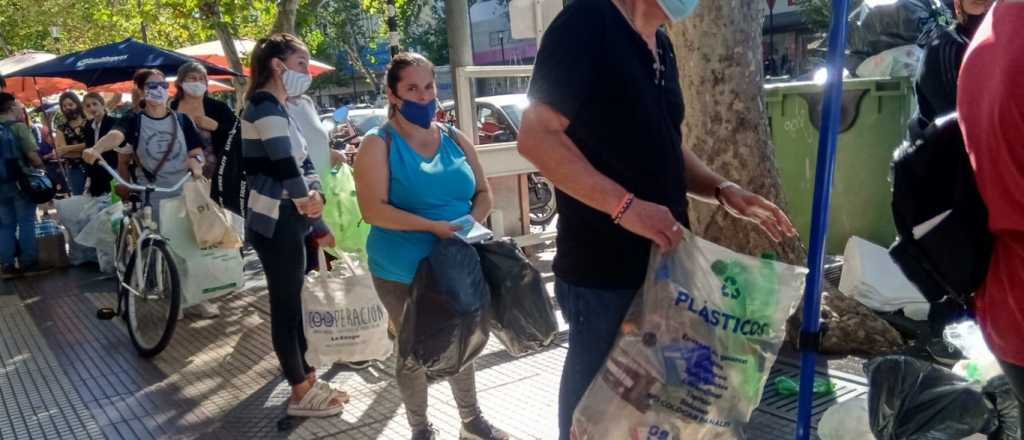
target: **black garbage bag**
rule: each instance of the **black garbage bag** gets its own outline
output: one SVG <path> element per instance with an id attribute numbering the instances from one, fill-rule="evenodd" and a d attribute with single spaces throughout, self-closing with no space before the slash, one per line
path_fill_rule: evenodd
<path id="1" fill-rule="evenodd" d="M 513 243 L 506 241 L 491 241 L 475 245 L 479 255 L 484 277 L 490 288 L 492 317 L 491 330 L 511 355 L 520 356 L 537 351 L 551 344 L 558 331 L 558 324 L 539 271 L 531 265 L 528 259 Z"/>
<path id="2" fill-rule="evenodd" d="M 888 356 L 873 360 L 865 365 L 870 387 L 868 395 L 870 426 L 878 440 L 959 440 L 977 433 L 989 434 L 995 431 L 996 413 L 979 388 L 968 384 L 965 379 L 943 368 L 915 359 L 904 356 Z"/>
<path id="3" fill-rule="evenodd" d="M 405 310 L 399 338 L 399 357 L 402 367 L 408 370 L 425 368 L 429 377 L 435 379 L 451 377 L 459 372 L 482 352 L 489 338 L 489 316 L 490 294 L 488 286 L 484 280 L 477 252 L 473 247 L 457 239 L 450 239 L 439 242 L 428 257 L 421 261 L 411 287 L 411 299 Z"/>
<path id="4" fill-rule="evenodd" d="M 988 440 L 1021 440 L 1021 417 L 1019 403 L 1012 389 L 1008 380 L 1003 374 L 988 381 L 983 389 L 983 393 L 996 410 L 998 423 L 995 432 L 989 435 Z"/>
<path id="5" fill-rule="evenodd" d="M 908 45 L 922 45 L 938 31 L 953 23 L 952 12 L 939 0 L 898 0 L 893 3 L 885 4 L 873 4 L 866 1 L 849 16 L 848 37 L 849 60 L 847 65 L 851 73 L 866 59 L 892 48 Z"/>

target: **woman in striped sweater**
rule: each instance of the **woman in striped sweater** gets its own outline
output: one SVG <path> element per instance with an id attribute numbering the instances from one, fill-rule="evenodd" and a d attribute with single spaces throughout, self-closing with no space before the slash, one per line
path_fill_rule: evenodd
<path id="1" fill-rule="evenodd" d="M 340 413 L 349 397 L 343 392 L 316 378 L 315 371 L 305 360 L 306 344 L 302 326 L 301 297 L 305 267 L 305 238 L 311 231 L 319 245 L 333 247 L 335 240 L 321 218 L 323 199 L 319 192 L 320 185 L 300 129 L 286 111 L 285 102 L 293 89 L 308 84 L 309 52 L 302 40 L 288 34 L 274 34 L 258 42 L 251 56 L 251 84 L 241 122 L 242 148 L 248 187 L 250 191 L 246 218 L 247 238 L 256 251 L 265 271 L 270 298 L 273 347 L 292 390 L 287 411 L 289 415 L 305 417 L 328 417 Z"/>

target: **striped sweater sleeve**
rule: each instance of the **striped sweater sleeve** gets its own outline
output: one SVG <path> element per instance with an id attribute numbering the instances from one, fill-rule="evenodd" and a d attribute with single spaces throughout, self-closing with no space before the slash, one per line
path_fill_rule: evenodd
<path id="1" fill-rule="evenodd" d="M 253 121 L 245 121 L 251 123 L 256 135 L 262 143 L 268 162 L 267 176 L 280 182 L 291 199 L 299 199 L 307 197 L 310 189 L 304 177 L 306 171 L 298 167 L 292 154 L 292 148 L 289 133 L 289 122 L 288 117 L 283 108 L 277 103 L 266 100 L 257 104 L 250 115 Z"/>

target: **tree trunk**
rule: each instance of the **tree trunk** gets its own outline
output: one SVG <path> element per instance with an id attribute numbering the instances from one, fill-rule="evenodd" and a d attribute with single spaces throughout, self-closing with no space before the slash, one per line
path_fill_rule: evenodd
<path id="1" fill-rule="evenodd" d="M 374 73 L 364 64 L 357 48 L 354 42 L 351 44 L 343 43 L 344 49 L 348 57 L 351 64 L 365 76 L 367 82 L 371 85 L 374 90 L 381 90 L 380 85 Z"/>
<path id="2" fill-rule="evenodd" d="M 207 19 L 213 22 L 214 30 L 222 46 L 222 49 L 229 63 L 229 67 L 236 72 L 240 73 L 244 73 L 244 67 L 236 47 L 234 37 L 229 26 L 224 20 L 216 0 L 212 0 L 205 4 L 203 10 L 207 14 Z M 243 103 L 247 85 L 246 77 L 241 76 L 231 78 L 232 85 L 235 89 L 236 107 L 240 109 Z"/>
<path id="3" fill-rule="evenodd" d="M 297 34 L 295 29 L 299 3 L 299 0 L 279 0 L 278 5 L 278 14 L 272 29 L 272 33 L 288 33 L 293 35 Z"/>
<path id="4" fill-rule="evenodd" d="M 765 2 L 758 0 L 717 0 L 713 2 L 702 2 L 692 17 L 670 27 L 678 62 L 686 106 L 686 116 L 683 129 L 685 145 L 722 176 L 784 207 L 784 203 L 779 176 L 775 163 L 775 151 L 770 139 L 763 94 L 762 23 L 767 10 Z M 734 218 L 720 207 L 695 201 L 690 210 L 693 229 L 698 235 L 738 251 L 754 255 L 773 250 L 783 261 L 804 264 L 805 251 L 796 239 L 787 240 L 780 244 L 773 243 L 756 225 Z"/>

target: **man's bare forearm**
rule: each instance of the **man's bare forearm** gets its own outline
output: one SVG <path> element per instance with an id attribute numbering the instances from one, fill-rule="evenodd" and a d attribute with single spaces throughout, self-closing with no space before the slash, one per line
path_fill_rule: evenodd
<path id="1" fill-rule="evenodd" d="M 685 173 L 687 181 L 687 187 L 689 195 L 708 202 L 717 203 L 715 196 L 716 188 L 726 180 L 715 172 L 701 159 L 689 149 L 685 147 L 682 147 L 685 165 Z"/>
<path id="2" fill-rule="evenodd" d="M 534 164 L 544 176 L 551 180 L 559 189 L 585 204 L 597 210 L 612 215 L 627 193 L 623 187 L 598 171 L 585 157 L 562 129 L 542 120 L 547 118 L 542 114 L 528 111 L 523 120 L 523 128 L 519 140 L 519 150 L 523 156 Z"/>

